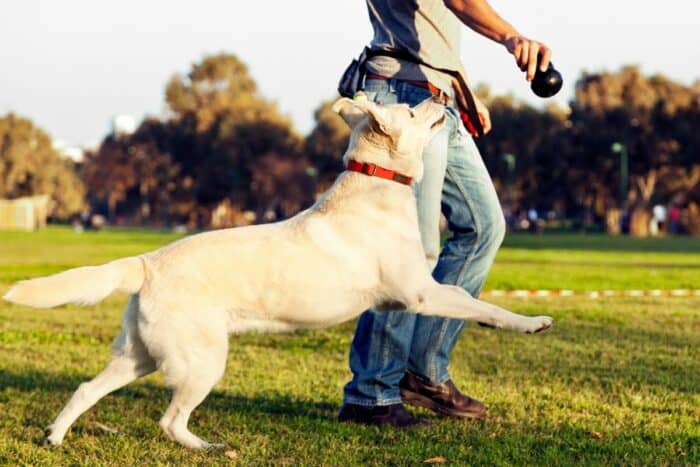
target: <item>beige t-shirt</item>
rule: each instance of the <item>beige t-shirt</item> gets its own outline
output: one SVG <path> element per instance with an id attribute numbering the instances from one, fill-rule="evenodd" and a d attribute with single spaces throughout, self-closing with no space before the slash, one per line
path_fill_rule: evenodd
<path id="1" fill-rule="evenodd" d="M 461 22 L 444 4 L 442 0 L 366 0 L 371 23 L 374 31 L 374 37 L 370 45 L 371 50 L 402 50 L 433 66 L 461 72 L 464 76 L 464 71 L 460 58 Z M 448 75 L 418 64 L 395 58 L 383 56 L 374 56 L 367 61 L 366 68 L 370 72 L 398 79 L 428 81 L 452 96 L 452 78 Z"/>

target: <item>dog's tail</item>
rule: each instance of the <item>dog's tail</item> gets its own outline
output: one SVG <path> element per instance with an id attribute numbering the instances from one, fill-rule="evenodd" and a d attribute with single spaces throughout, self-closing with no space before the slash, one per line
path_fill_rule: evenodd
<path id="1" fill-rule="evenodd" d="M 127 257 L 99 266 L 91 266 L 72 269 L 50 276 L 17 282 L 2 298 L 13 303 L 40 308 L 48 308 L 68 303 L 87 305 L 99 302 L 116 290 L 131 293 L 137 293 L 141 288 L 144 281 L 144 269 L 143 260 L 139 257 Z"/>

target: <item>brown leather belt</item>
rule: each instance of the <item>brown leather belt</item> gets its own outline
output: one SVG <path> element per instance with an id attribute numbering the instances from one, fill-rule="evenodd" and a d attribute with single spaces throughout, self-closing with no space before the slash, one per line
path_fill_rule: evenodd
<path id="1" fill-rule="evenodd" d="M 428 81 L 398 79 L 396 80 L 427 89 L 431 92 L 431 93 L 436 98 L 443 104 L 448 104 L 451 100 L 451 96 L 447 93 L 439 88 Z M 366 79 L 387 80 L 393 79 L 392 78 L 377 74 L 369 72 L 366 75 Z"/>

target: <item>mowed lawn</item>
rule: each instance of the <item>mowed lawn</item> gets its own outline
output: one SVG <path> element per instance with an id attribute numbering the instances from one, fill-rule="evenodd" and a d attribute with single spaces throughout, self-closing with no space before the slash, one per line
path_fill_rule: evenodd
<path id="1" fill-rule="evenodd" d="M 502 305 L 524 314 L 550 314 L 557 320 L 551 332 L 533 336 L 467 326 L 454 352 L 451 373 L 459 387 L 488 404 L 489 416 L 486 422 L 452 421 L 421 411 L 432 423 L 432 428 L 400 431 L 335 423 L 344 384 L 348 380 L 347 351 L 353 332 L 353 322 L 331 329 L 282 335 L 248 335 L 231 337 L 227 374 L 191 418 L 190 429 L 211 442 L 226 442 L 227 449 L 193 453 L 169 441 L 156 425 L 171 396 L 160 375 L 152 375 L 105 398 L 78 420 L 60 448 L 40 447 L 44 427 L 55 417 L 78 385 L 98 373 L 109 358 L 110 344 L 118 332 L 125 296 L 116 294 L 92 308 L 62 307 L 51 310 L 36 310 L 0 303 L 0 464 L 25 465 L 214 465 L 230 463 L 249 465 L 423 465 L 428 459 L 450 465 L 699 465 L 700 456 L 700 298 L 610 298 L 492 299 Z M 700 288 L 700 240 L 687 238 L 643 240 L 573 235 L 509 235 L 488 281 L 488 289 L 653 289 Z M 141 231 L 114 231 L 78 234 L 61 227 L 34 233 L 0 233 L 0 295 L 16 280 L 147 251 L 177 238 L 173 234 Z"/>

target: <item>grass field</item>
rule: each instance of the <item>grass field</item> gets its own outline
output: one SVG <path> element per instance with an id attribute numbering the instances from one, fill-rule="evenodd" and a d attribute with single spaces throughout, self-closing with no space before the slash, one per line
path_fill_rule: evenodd
<path id="1" fill-rule="evenodd" d="M 227 443 L 226 451 L 190 452 L 168 441 L 156 424 L 171 395 L 159 375 L 153 375 L 108 396 L 78 420 L 60 448 L 39 447 L 43 431 L 80 383 L 96 374 L 108 359 L 111 340 L 117 333 L 126 296 L 114 295 L 95 307 L 34 310 L 0 303 L 0 463 L 46 465 L 240 464 L 245 465 L 421 465 L 427 459 L 442 457 L 447 465 L 699 465 L 700 456 L 700 298 L 530 299 L 499 298 L 496 302 L 524 314 L 550 314 L 558 321 L 548 334 L 529 336 L 468 326 L 455 349 L 451 371 L 459 387 L 488 404 L 489 418 L 484 424 L 454 421 L 420 412 L 434 423 L 432 428 L 402 431 L 338 424 L 334 420 L 341 401 L 343 384 L 348 380 L 347 353 L 354 323 L 325 330 L 279 335 L 247 335 L 232 337 L 227 374 L 193 416 L 189 427 L 204 439 Z M 599 289 L 700 288 L 700 240 L 686 238 L 645 240 L 570 235 L 509 236 L 486 286 L 493 289 L 540 288 Z M 33 234 L 0 232 L 0 295 L 15 280 L 146 251 L 178 237 L 166 233 L 123 231 L 76 234 L 67 229 L 53 228 Z M 108 433 L 102 426 L 114 427 L 119 434 Z"/>

